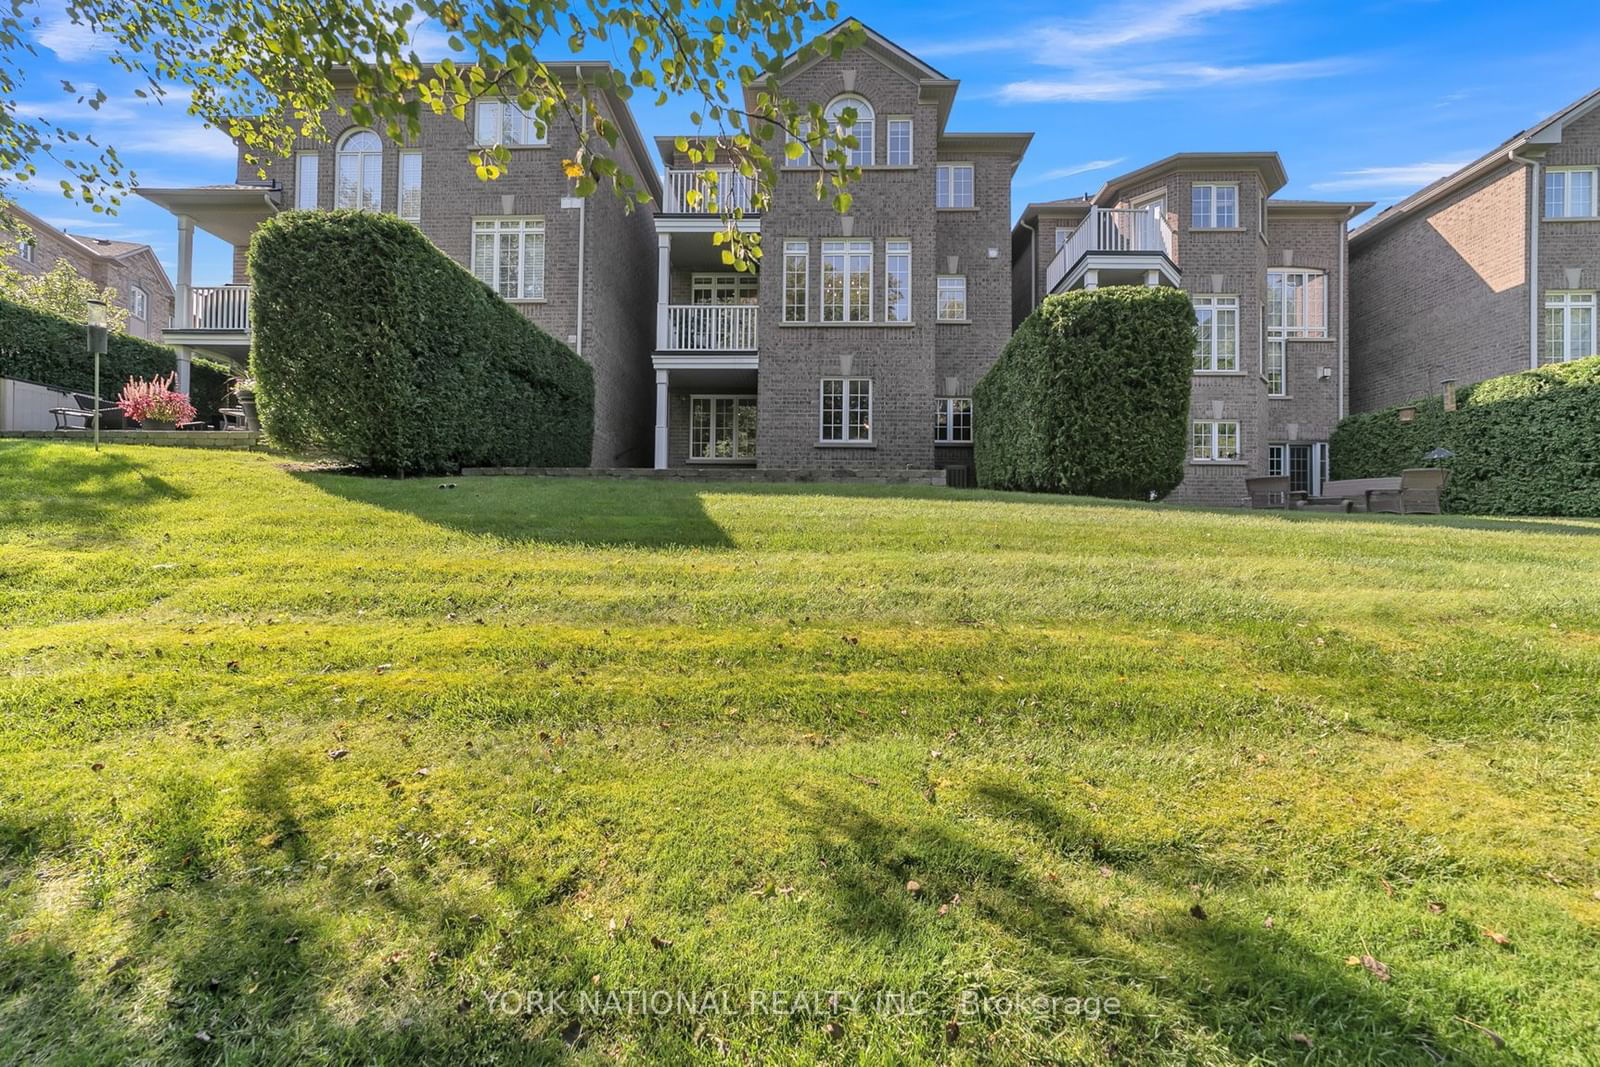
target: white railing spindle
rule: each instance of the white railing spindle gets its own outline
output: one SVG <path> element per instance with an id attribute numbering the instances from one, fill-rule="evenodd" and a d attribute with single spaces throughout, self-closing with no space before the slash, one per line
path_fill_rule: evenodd
<path id="1" fill-rule="evenodd" d="M 754 351 L 757 345 L 758 307 L 752 304 L 725 305 L 721 304 L 693 304 L 689 305 L 668 305 L 667 334 L 660 346 L 663 351 Z"/>
<path id="2" fill-rule="evenodd" d="M 1085 255 L 1098 252 L 1160 252 L 1173 259 L 1172 231 L 1164 213 L 1157 213 L 1145 208 L 1133 209 L 1111 209 L 1092 207 L 1084 220 L 1052 258 L 1046 273 L 1047 291 L 1053 291 L 1059 282 Z"/>
<path id="3" fill-rule="evenodd" d="M 712 168 L 716 176 L 715 191 L 703 170 L 672 169 L 667 172 L 664 211 L 671 214 L 693 214 L 714 215 L 733 210 L 749 211 L 752 205 L 754 188 L 752 180 L 732 170 Z M 698 197 L 690 197 L 690 191 L 698 193 Z"/>
<path id="4" fill-rule="evenodd" d="M 229 285 L 191 288 L 189 328 L 196 329 L 241 332 L 249 330 L 249 285 Z"/>

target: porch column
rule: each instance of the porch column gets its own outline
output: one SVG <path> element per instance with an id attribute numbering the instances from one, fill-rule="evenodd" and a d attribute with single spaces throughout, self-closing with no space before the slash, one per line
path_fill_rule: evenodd
<path id="1" fill-rule="evenodd" d="M 183 346 L 175 346 L 177 381 L 177 391 L 186 395 L 190 394 L 190 388 L 192 357 L 191 350 Z"/>
<path id="2" fill-rule="evenodd" d="M 1086 271 L 1084 277 L 1084 288 L 1087 290 L 1094 290 L 1098 288 L 1098 270 L 1091 269 Z"/>
<path id="3" fill-rule="evenodd" d="M 192 326 L 191 303 L 193 246 L 194 224 L 188 215 L 178 215 L 177 279 L 175 296 L 173 328 L 188 329 Z M 187 382 L 187 371 L 183 377 Z"/>
<path id="4" fill-rule="evenodd" d="M 667 233 L 658 234 L 658 302 L 656 351 L 665 351 L 669 349 L 668 308 L 670 288 L 670 259 L 671 235 Z"/>
<path id="5" fill-rule="evenodd" d="M 669 370 L 656 370 L 656 413 L 654 455 L 654 469 L 665 470 L 668 466 L 668 390 Z"/>
<path id="6" fill-rule="evenodd" d="M 1145 283 L 1146 287 L 1158 287 L 1160 283 L 1160 279 L 1159 272 L 1155 270 L 1150 270 L 1146 272 Z"/>

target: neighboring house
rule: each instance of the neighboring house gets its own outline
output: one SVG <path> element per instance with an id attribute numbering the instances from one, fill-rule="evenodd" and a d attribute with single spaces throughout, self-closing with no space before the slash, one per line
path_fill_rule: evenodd
<path id="1" fill-rule="evenodd" d="M 1596 300 L 1600 285 L 1600 91 L 1596 91 L 1512 138 L 1469 165 L 1407 197 L 1355 230 L 1350 239 L 1352 318 L 1352 406 L 1355 411 L 1373 410 L 1438 393 L 1446 379 L 1465 385 L 1499 375 L 1596 354 Z"/>
<path id="2" fill-rule="evenodd" d="M 21 207 L 13 204 L 6 210 L 32 233 L 7 261 L 25 274 L 40 275 L 48 272 L 61 260 L 67 261 L 77 273 L 101 288 L 115 289 L 118 305 L 129 310 L 125 331 L 133 336 L 158 341 L 172 318 L 175 289 L 149 245 L 68 233 Z"/>
<path id="3" fill-rule="evenodd" d="M 778 71 L 786 96 L 836 113 L 853 107 L 860 181 L 851 184 L 852 208 L 843 218 L 813 191 L 819 171 L 806 156 L 781 167 L 768 211 L 742 219 L 745 230 L 761 234 L 760 272 L 736 274 L 722 264 L 714 237 L 724 222 L 684 194 L 703 185 L 702 172 L 662 137 L 657 144 L 668 169 L 664 201 L 655 221 L 659 245 L 655 370 L 655 467 L 731 464 L 778 469 L 923 470 L 972 466 L 973 386 L 997 357 L 1011 331 L 1006 247 L 1012 177 L 1032 134 L 952 132 L 946 127 L 958 83 L 869 29 L 864 42 L 835 58 L 809 51 Z M 717 181 L 730 205 L 748 196 L 747 189 L 729 169 Z M 767 87 L 764 77 L 743 88 L 751 101 Z M 781 162 L 784 144 L 768 146 Z"/>
<path id="4" fill-rule="evenodd" d="M 177 346 L 184 371 L 191 351 L 244 363 L 249 348 L 246 254 L 255 227 L 280 210 L 349 208 L 390 212 L 416 223 L 428 238 L 547 332 L 573 347 L 593 368 L 596 398 L 593 466 L 641 466 L 650 463 L 650 348 L 655 328 L 656 248 L 648 205 L 631 213 L 605 189 L 587 200 L 573 197 L 561 163 L 575 154 L 576 134 L 565 123 L 549 130 L 505 100 L 481 100 L 471 107 L 465 122 L 422 109 L 420 137 L 404 146 L 333 111 L 324 117 L 329 141 L 303 139 L 290 157 L 268 168 L 266 182 L 240 157 L 237 183 L 221 186 L 137 191 L 179 216 L 177 312 L 166 340 Z M 657 202 L 661 193 L 651 153 L 623 99 L 607 92 L 596 103 L 622 132 L 615 158 Z M 233 278 L 223 285 L 193 285 L 193 231 L 197 226 L 234 247 Z M 499 142 L 513 149 L 509 172 L 494 182 L 480 181 L 467 157 L 475 147 Z M 558 73 L 576 79 L 579 64 L 549 64 Z M 584 76 L 606 70 L 602 63 L 582 63 Z"/>
<path id="5" fill-rule="evenodd" d="M 1245 478 L 1262 475 L 1289 475 L 1294 489 L 1316 494 L 1326 478 L 1329 436 L 1347 409 L 1345 249 L 1347 222 L 1371 204 L 1271 199 L 1288 180 L 1277 153 L 1183 153 L 1113 179 L 1092 196 L 1027 205 L 1012 233 L 1012 300 L 1017 322 L 1049 294 L 1119 284 L 1178 286 L 1190 292 L 1199 322 L 1191 404 L 1191 442 L 1184 481 L 1169 500 L 1230 506 L 1246 503 Z"/>

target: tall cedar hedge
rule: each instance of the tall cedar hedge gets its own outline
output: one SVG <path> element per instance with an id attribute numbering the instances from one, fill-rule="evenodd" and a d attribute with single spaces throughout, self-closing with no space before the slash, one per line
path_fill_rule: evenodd
<path id="1" fill-rule="evenodd" d="M 196 409 L 198 419 L 214 426 L 218 422 L 220 408 L 229 406 L 231 388 L 229 384 L 235 375 L 234 370 L 227 365 L 199 357 L 191 357 L 189 399 Z"/>
<path id="2" fill-rule="evenodd" d="M 34 309 L 0 298 L 0 376 L 38 383 L 71 392 L 92 393 L 94 384 L 94 360 L 87 347 L 86 325 L 59 315 Z M 101 397 L 114 398 L 131 377 L 149 378 L 174 372 L 177 360 L 172 348 L 123 334 L 111 334 L 101 362 Z"/>
<path id="3" fill-rule="evenodd" d="M 1174 288 L 1112 287 L 1051 296 L 1017 329 L 999 359 L 974 390 L 976 471 L 980 486 L 1137 499 L 1164 496 L 1181 482 L 1189 437 L 1188 414 L 1197 320 L 1186 292 Z"/>
<path id="4" fill-rule="evenodd" d="M 593 420 L 593 383 L 589 366 L 566 346 L 540 330 L 424 238 L 417 228 L 392 216 L 363 212 L 284 212 L 257 229 L 249 251 L 253 345 L 251 364 L 263 427 L 278 444 L 297 451 L 327 454 L 381 473 L 405 474 L 447 471 L 466 466 L 581 466 L 589 463 Z"/>
<path id="5" fill-rule="evenodd" d="M 1443 498 L 1444 510 L 1458 513 L 1600 516 L 1600 357 L 1594 357 L 1491 379 L 1457 390 L 1458 411 L 1445 412 L 1439 395 L 1416 402 L 1414 419 L 1401 423 L 1398 407 L 1344 418 L 1330 439 L 1332 478 L 1390 477 L 1407 468 L 1426 465 L 1423 455 L 1439 446 L 1456 453 L 1445 465 L 1452 471 Z"/>

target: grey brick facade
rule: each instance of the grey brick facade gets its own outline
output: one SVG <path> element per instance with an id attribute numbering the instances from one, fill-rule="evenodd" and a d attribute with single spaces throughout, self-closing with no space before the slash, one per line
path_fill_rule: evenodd
<path id="1" fill-rule="evenodd" d="M 1560 358 L 1578 358 L 1594 350 L 1592 324 L 1587 343 L 1553 353 L 1544 304 L 1554 294 L 1580 294 L 1592 303 L 1600 281 L 1600 123 L 1600 92 L 1595 92 L 1515 136 L 1475 162 L 1404 199 L 1355 231 L 1350 240 L 1352 410 L 1369 411 L 1438 394 L 1446 378 L 1465 385 Z M 1591 181 L 1588 214 L 1574 218 L 1552 218 L 1545 187 L 1551 168 L 1582 168 Z"/>

